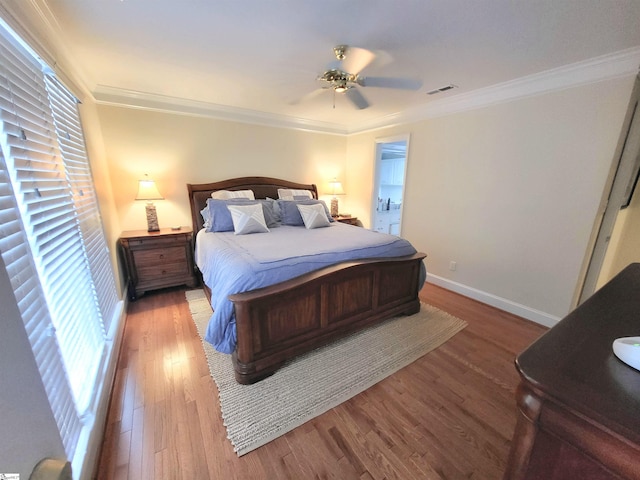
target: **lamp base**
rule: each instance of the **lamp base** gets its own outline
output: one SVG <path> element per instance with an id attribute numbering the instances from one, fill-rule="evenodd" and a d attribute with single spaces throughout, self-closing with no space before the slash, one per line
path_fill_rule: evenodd
<path id="1" fill-rule="evenodd" d="M 339 215 L 338 212 L 338 201 L 337 197 L 333 197 L 331 200 L 330 213 L 332 217 L 335 217 Z"/>
<path id="2" fill-rule="evenodd" d="M 148 227 L 148 232 L 155 232 L 160 231 L 155 205 L 149 202 L 146 206 L 146 215 Z"/>

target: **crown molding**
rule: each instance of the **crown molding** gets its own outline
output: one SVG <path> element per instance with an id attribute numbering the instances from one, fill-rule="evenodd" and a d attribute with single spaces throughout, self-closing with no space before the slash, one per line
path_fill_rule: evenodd
<path id="1" fill-rule="evenodd" d="M 342 126 L 330 123 L 313 121 L 307 119 L 275 114 L 187 99 L 123 89 L 102 85 L 98 85 L 92 93 L 97 103 L 106 105 L 121 106 L 137 109 L 157 111 L 176 114 L 204 117 L 235 122 L 299 130 L 316 133 L 324 133 L 338 135 L 346 135 L 347 131 Z"/>
<path id="2" fill-rule="evenodd" d="M 466 93 L 455 95 L 428 103 L 428 104 L 357 125 L 354 129 L 349 130 L 349 134 L 357 133 L 426 120 L 538 95 L 627 76 L 637 75 L 640 67 L 640 46 L 639 46 L 571 64 Z"/>
<path id="3" fill-rule="evenodd" d="M 640 64 L 640 46 L 601 56 L 476 90 L 433 101 L 427 104 L 347 127 L 341 125 L 227 106 L 100 85 L 94 89 L 93 95 L 97 103 L 186 115 L 198 116 L 230 121 L 337 135 L 357 134 L 426 120 L 561 90 L 637 74 Z"/>

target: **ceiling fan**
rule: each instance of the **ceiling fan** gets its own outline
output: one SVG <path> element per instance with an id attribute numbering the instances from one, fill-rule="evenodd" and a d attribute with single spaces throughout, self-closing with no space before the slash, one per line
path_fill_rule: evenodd
<path id="1" fill-rule="evenodd" d="M 327 70 L 316 79 L 327 84 L 316 92 L 312 92 L 312 94 L 318 93 L 324 90 L 331 89 L 334 93 L 343 94 L 359 109 L 364 109 L 371 106 L 357 87 L 376 87 L 409 90 L 418 90 L 422 85 L 422 81 L 405 78 L 381 77 L 372 77 L 364 76 L 360 73 L 372 62 L 376 55 L 371 51 L 362 48 L 345 45 L 337 45 L 333 50 L 337 60 L 328 66 Z"/>

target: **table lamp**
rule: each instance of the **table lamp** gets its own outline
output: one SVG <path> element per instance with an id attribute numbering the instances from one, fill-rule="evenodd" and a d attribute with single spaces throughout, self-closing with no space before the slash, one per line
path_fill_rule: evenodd
<path id="1" fill-rule="evenodd" d="M 147 200 L 146 211 L 146 215 L 148 227 L 148 232 L 156 232 L 160 230 L 155 206 L 152 201 L 155 200 L 162 200 L 164 199 L 158 190 L 154 181 L 148 178 L 148 175 L 145 174 L 145 179 L 139 180 L 138 191 L 136 198 L 136 200 Z"/>
<path id="2" fill-rule="evenodd" d="M 335 178 L 329 182 L 329 193 L 332 195 L 330 212 L 331 216 L 335 217 L 339 216 L 338 204 L 338 200 L 337 195 L 344 195 L 345 193 L 342 186 L 341 182 L 340 182 Z"/>

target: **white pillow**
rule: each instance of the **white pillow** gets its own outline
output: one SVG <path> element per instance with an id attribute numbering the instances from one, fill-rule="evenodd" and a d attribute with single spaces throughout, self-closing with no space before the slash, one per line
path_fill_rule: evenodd
<path id="1" fill-rule="evenodd" d="M 256 233 L 267 233 L 269 230 L 266 225 L 262 205 L 260 204 L 255 204 L 253 205 L 228 205 L 227 207 L 231 214 L 234 227 L 234 233 L 237 235 Z"/>
<path id="2" fill-rule="evenodd" d="M 310 190 L 285 189 L 278 189 L 278 198 L 284 200 L 300 200 L 309 198 L 309 200 L 313 198 L 312 194 Z"/>
<path id="3" fill-rule="evenodd" d="M 255 200 L 254 193 L 252 190 L 248 189 L 249 190 L 236 190 L 238 191 L 221 190 L 215 191 L 211 193 L 211 198 L 221 200 L 226 200 L 234 198 L 245 198 Z"/>
<path id="4" fill-rule="evenodd" d="M 330 223 L 327 217 L 324 206 L 321 204 L 304 205 L 298 204 L 297 207 L 300 212 L 302 218 L 306 229 L 312 229 L 324 227 L 328 227 Z"/>

